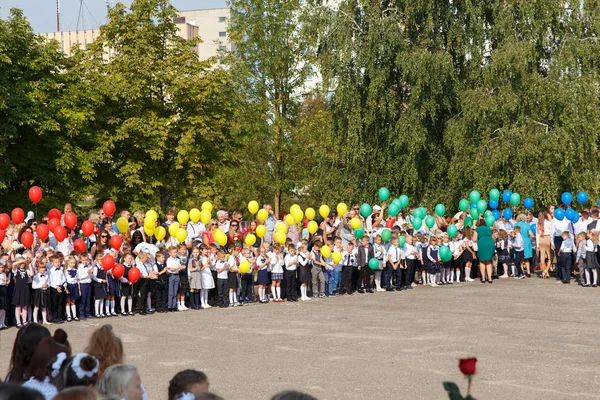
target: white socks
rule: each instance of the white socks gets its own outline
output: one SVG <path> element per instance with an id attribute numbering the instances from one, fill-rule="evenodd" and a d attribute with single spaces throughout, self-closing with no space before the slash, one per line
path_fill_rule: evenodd
<path id="1" fill-rule="evenodd" d="M 103 314 L 102 310 L 103 300 L 95 300 L 95 315 L 98 316 L 102 315 Z"/>
<path id="2" fill-rule="evenodd" d="M 124 297 L 121 297 L 120 302 L 121 309 L 121 313 L 125 313 L 125 309 L 126 297 L 122 296 Z"/>
<path id="3" fill-rule="evenodd" d="M 33 322 L 38 323 L 38 319 L 37 316 L 38 318 L 39 307 L 35 306 L 37 307 L 34 307 L 33 314 Z"/>
<path id="4" fill-rule="evenodd" d="M 233 292 L 229 292 L 229 302 L 230 306 L 232 304 L 234 304 L 234 294 Z"/>
<path id="5" fill-rule="evenodd" d="M 104 303 L 104 308 L 106 312 L 106 315 L 110 315 L 111 305 L 112 302 L 109 300 L 105 300 Z M 114 308 L 113 309 L 114 311 Z"/>
<path id="6" fill-rule="evenodd" d="M 277 286 L 279 287 L 276 287 L 276 292 L 278 301 L 279 300 L 281 300 L 281 287 Z"/>
<path id="7" fill-rule="evenodd" d="M 597 285 L 598 277 L 598 273 L 597 269 L 594 268 L 592 271 L 593 275 L 593 285 Z"/>
<path id="8" fill-rule="evenodd" d="M 262 300 L 260 301 L 265 300 L 265 288 L 260 288 L 259 286 L 259 299 Z"/>
<path id="9" fill-rule="evenodd" d="M 66 312 L 67 318 L 71 318 L 71 312 L 70 305 L 66 305 Z"/>
<path id="10" fill-rule="evenodd" d="M 207 305 L 208 293 L 208 289 L 201 289 L 201 306 L 204 307 Z"/>
<path id="11" fill-rule="evenodd" d="M 73 304 L 71 306 L 72 314 L 73 318 L 76 318 L 77 317 L 76 306 L 77 305 Z"/>
<path id="12" fill-rule="evenodd" d="M 277 299 L 276 292 L 276 288 L 273 286 L 271 286 L 271 291 L 273 298 L 273 299 Z"/>

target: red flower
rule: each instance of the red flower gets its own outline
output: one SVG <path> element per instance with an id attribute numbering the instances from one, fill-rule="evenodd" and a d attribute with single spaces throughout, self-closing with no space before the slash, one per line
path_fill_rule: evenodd
<path id="1" fill-rule="evenodd" d="M 476 372 L 476 366 L 477 358 L 473 357 L 472 358 L 468 358 L 462 359 L 459 360 L 459 368 L 461 372 L 465 375 L 474 375 Z"/>

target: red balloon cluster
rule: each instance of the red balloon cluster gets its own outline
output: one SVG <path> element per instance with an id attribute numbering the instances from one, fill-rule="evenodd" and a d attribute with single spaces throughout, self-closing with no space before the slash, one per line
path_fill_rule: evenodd
<path id="1" fill-rule="evenodd" d="M 112 274 L 115 278 L 120 279 L 124 274 L 124 266 L 120 264 L 116 264 L 112 269 Z"/>
<path id="2" fill-rule="evenodd" d="M 44 224 L 39 224 L 36 229 L 36 233 L 38 237 L 41 241 L 45 241 L 48 237 L 49 235 L 49 231 L 50 231 L 48 226 Z"/>
<path id="3" fill-rule="evenodd" d="M 139 280 L 140 276 L 140 271 L 137 267 L 133 267 L 129 272 L 127 277 L 130 283 L 135 283 Z"/>
<path id="4" fill-rule="evenodd" d="M 111 269 L 115 266 L 115 260 L 113 256 L 109 255 L 106 255 L 102 258 L 101 263 L 101 264 L 104 270 L 107 271 Z"/>
<path id="5" fill-rule="evenodd" d="M 25 216 L 24 211 L 20 208 L 14 208 L 11 214 L 12 219 L 15 224 L 19 224 L 22 222 L 23 222 Z"/>
<path id="6" fill-rule="evenodd" d="M 27 231 L 21 235 L 21 242 L 25 248 L 31 248 L 33 244 L 34 240 L 33 234 Z"/>
<path id="7" fill-rule="evenodd" d="M 107 200 L 103 205 L 103 210 L 108 217 L 112 217 L 116 210 L 116 206 L 113 200 Z"/>
<path id="8" fill-rule="evenodd" d="M 77 239 L 73 242 L 73 246 L 74 250 L 80 253 L 86 251 L 87 246 L 86 245 L 85 241 L 84 241 L 81 239 Z"/>
<path id="9" fill-rule="evenodd" d="M 122 238 L 118 235 L 113 235 L 112 237 L 111 235 L 110 241 L 109 241 L 112 248 L 118 251 L 121 249 L 122 243 Z"/>
<path id="10" fill-rule="evenodd" d="M 81 231 L 82 229 L 83 234 L 87 237 L 91 236 L 94 232 L 94 225 L 92 221 L 87 220 L 82 223 Z"/>
<path id="11" fill-rule="evenodd" d="M 72 212 L 66 212 L 64 216 L 64 223 L 66 227 L 72 230 L 76 228 L 77 222 L 77 215 Z"/>
<path id="12" fill-rule="evenodd" d="M 29 190 L 29 198 L 34 204 L 38 204 L 41 201 L 42 197 L 42 190 L 37 186 L 32 186 Z"/>

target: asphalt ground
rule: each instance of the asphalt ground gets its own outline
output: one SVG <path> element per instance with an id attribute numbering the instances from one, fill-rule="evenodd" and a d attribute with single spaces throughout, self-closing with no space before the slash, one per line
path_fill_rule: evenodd
<path id="1" fill-rule="evenodd" d="M 471 356 L 479 358 L 471 392 L 477 399 L 539 399 L 600 398 L 597 386 L 600 370 L 599 344 L 600 328 L 599 307 L 600 289 L 558 284 L 553 280 L 529 279 L 523 280 L 496 280 L 493 285 L 476 282 L 433 288 L 419 287 L 410 291 L 343 296 L 306 302 L 257 304 L 237 308 L 190 311 L 148 316 L 120 317 L 63 324 L 74 351 L 83 351 L 92 330 L 109 322 L 124 342 L 127 362 L 136 365 L 151 399 L 166 399 L 168 382 L 175 373 L 186 368 L 200 369 L 208 375 L 212 391 L 228 399 L 267 399 L 277 392 L 286 389 L 302 390 L 320 399 L 447 399 L 442 387 L 442 381 L 454 380 L 464 393 L 468 384 L 458 369 L 458 359 Z M 0 332 L 0 370 L 3 376 L 7 369 L 16 328 Z"/>

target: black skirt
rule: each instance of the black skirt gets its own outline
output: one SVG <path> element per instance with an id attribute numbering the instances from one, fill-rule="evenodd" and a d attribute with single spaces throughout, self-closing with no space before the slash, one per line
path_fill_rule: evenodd
<path id="1" fill-rule="evenodd" d="M 189 281 L 187 275 L 185 276 L 181 276 L 180 274 L 180 281 L 178 293 L 182 295 L 185 295 L 187 292 L 189 288 Z"/>
<path id="2" fill-rule="evenodd" d="M 49 307 L 49 295 L 48 290 L 39 289 L 35 289 L 34 292 L 34 306 L 37 307 L 43 308 L 44 307 Z"/>
<path id="3" fill-rule="evenodd" d="M 27 284 L 23 285 L 16 284 L 14 288 L 12 300 L 12 305 L 19 306 L 26 306 L 31 304 L 31 297 L 29 288 Z"/>
<path id="4" fill-rule="evenodd" d="M 133 286 L 128 283 L 126 283 L 120 282 L 120 293 L 121 297 L 128 296 L 132 296 L 133 292 Z"/>
<path id="5" fill-rule="evenodd" d="M 95 282 L 94 283 L 94 298 L 97 300 L 102 300 L 106 299 L 108 294 L 107 291 L 107 285 L 103 283 Z"/>
<path id="6" fill-rule="evenodd" d="M 228 272 L 228 285 L 229 289 L 237 289 L 238 283 L 237 273 L 235 272 Z"/>
<path id="7" fill-rule="evenodd" d="M 311 266 L 309 265 L 305 265 L 307 266 L 299 266 L 299 279 L 301 283 L 311 283 L 312 279 Z"/>
<path id="8" fill-rule="evenodd" d="M 7 287 L 3 285 L 4 286 L 0 286 L 0 310 L 6 310 L 9 308 L 8 295 Z"/>

